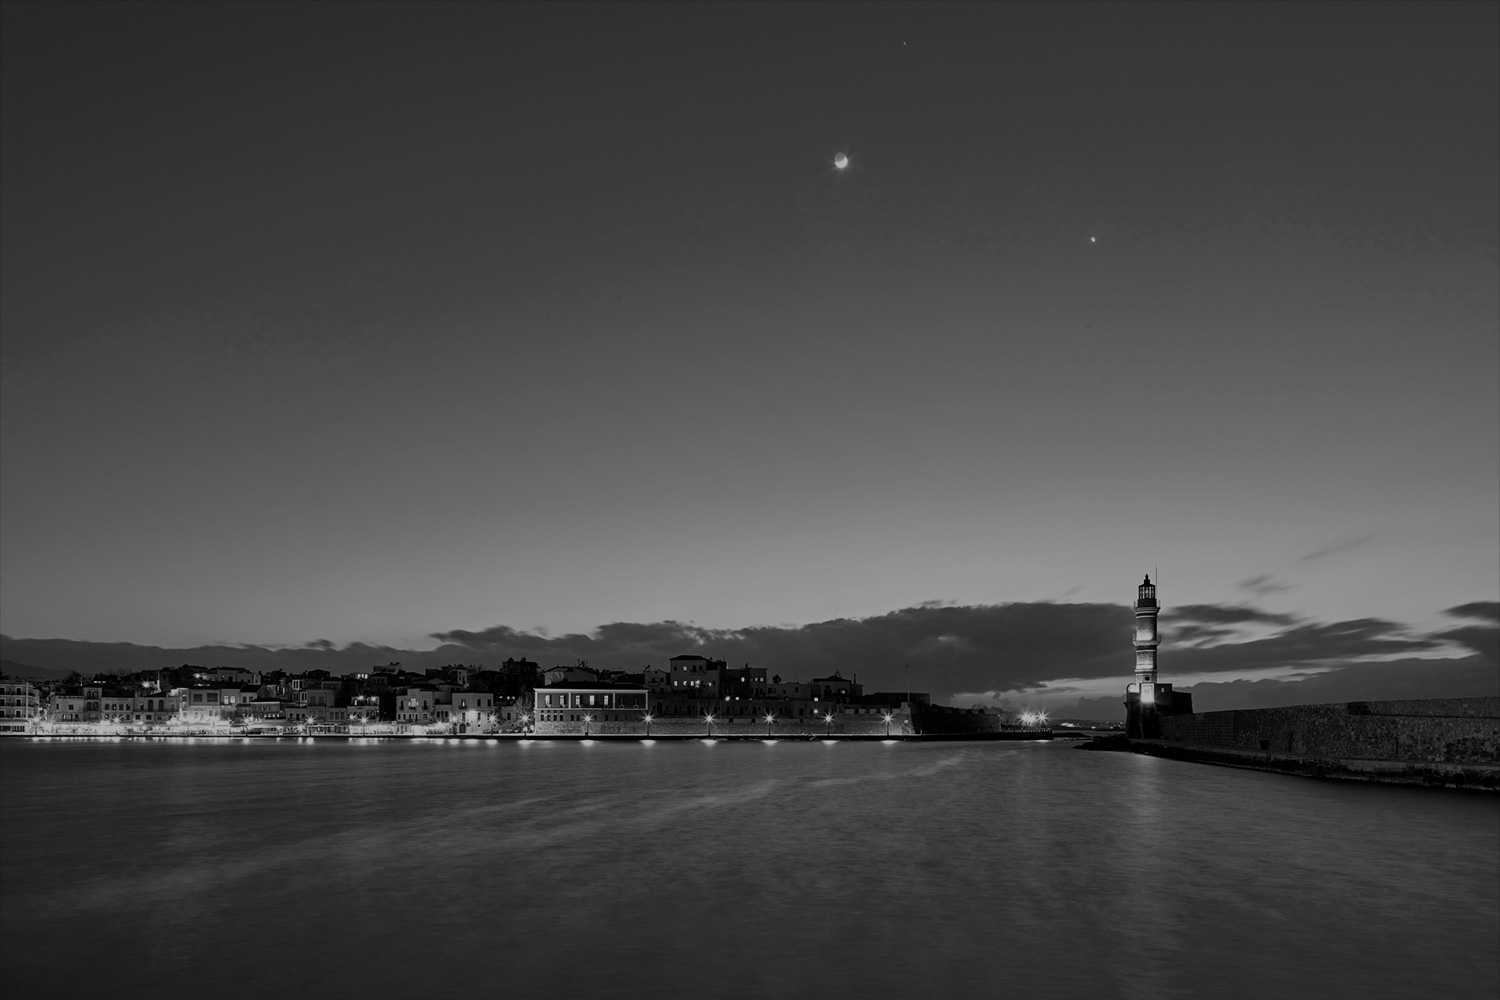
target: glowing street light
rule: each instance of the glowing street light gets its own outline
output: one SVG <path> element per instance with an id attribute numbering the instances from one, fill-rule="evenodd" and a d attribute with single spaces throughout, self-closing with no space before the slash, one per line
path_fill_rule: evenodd
<path id="1" fill-rule="evenodd" d="M 764 719 L 767 725 L 767 738 L 771 737 L 772 733 L 772 727 L 775 717 L 774 713 L 768 711 L 764 717 Z"/>
<path id="2" fill-rule="evenodd" d="M 707 728 L 707 734 L 709 738 L 712 738 L 712 723 L 714 720 L 714 716 L 710 713 L 705 713 L 705 721 Z"/>
<path id="3" fill-rule="evenodd" d="M 592 721 L 592 716 L 588 714 L 583 714 L 584 730 L 583 734 L 586 738 L 589 734 L 589 725 Z"/>
<path id="4" fill-rule="evenodd" d="M 883 717 L 886 727 L 886 731 L 885 736 L 890 737 L 890 727 L 893 720 L 893 715 L 890 713 L 885 713 Z"/>
<path id="5" fill-rule="evenodd" d="M 648 713 L 642 717 L 646 727 L 646 736 L 650 738 L 651 730 L 651 724 L 653 720 L 653 716 Z"/>
<path id="6" fill-rule="evenodd" d="M 832 736 L 832 726 L 834 717 L 832 712 L 830 711 L 825 713 L 824 718 L 827 728 L 827 735 Z"/>

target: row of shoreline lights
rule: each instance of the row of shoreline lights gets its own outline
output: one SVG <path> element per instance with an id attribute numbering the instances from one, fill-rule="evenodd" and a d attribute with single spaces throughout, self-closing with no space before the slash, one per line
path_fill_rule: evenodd
<path id="1" fill-rule="evenodd" d="M 708 737 L 712 737 L 712 725 L 716 717 L 710 713 L 705 713 L 704 718 Z M 767 727 L 767 736 L 772 736 L 772 726 L 776 719 L 775 713 L 767 713 L 764 717 Z M 827 727 L 828 734 L 832 736 L 832 728 L 834 720 L 834 713 L 826 712 L 822 715 Z M 655 718 L 650 713 L 643 715 L 643 720 L 646 726 L 646 734 L 649 738 L 651 732 L 650 727 Z M 886 713 L 882 716 L 886 726 L 886 736 L 890 736 L 890 726 L 894 718 L 893 714 Z M 583 736 L 589 735 L 588 727 L 593 721 L 593 716 L 585 713 L 583 717 L 584 727 Z M 523 715 L 522 720 L 524 724 L 529 721 L 529 717 Z"/>
<path id="2" fill-rule="evenodd" d="M 1022 721 L 1028 725 L 1047 720 L 1046 712 L 1027 712 L 1022 714 Z M 351 720 L 346 724 L 359 726 L 362 735 L 366 732 L 370 722 L 367 716 L 363 715 Z M 328 726 L 329 723 L 306 718 L 299 727 L 310 735 L 315 725 Z M 767 713 L 763 718 L 767 726 L 767 736 L 772 736 L 772 727 L 777 718 L 774 713 Z M 835 717 L 832 712 L 825 712 L 822 716 L 830 736 Z M 705 713 L 704 718 L 708 736 L 712 736 L 712 725 L 716 718 L 712 713 Z M 204 728 L 222 729 L 233 728 L 221 720 L 205 724 Z M 886 713 L 882 716 L 886 726 L 886 735 L 890 736 L 890 727 L 895 715 Z M 185 720 L 177 719 L 166 725 L 177 728 L 194 725 Z M 588 727 L 593 721 L 593 716 L 586 713 L 583 717 L 584 735 L 588 735 Z M 648 737 L 654 717 L 648 713 L 643 716 Z M 245 728 L 260 724 L 265 720 L 253 717 L 245 720 Z M 523 726 L 531 723 L 531 716 L 523 713 L 519 719 Z M 492 712 L 487 719 L 492 725 L 499 720 Z M 116 728 L 125 728 L 121 722 L 104 723 Z M 425 731 L 428 727 L 418 724 L 411 727 Z M 449 724 L 456 728 L 461 722 L 455 720 Z"/>

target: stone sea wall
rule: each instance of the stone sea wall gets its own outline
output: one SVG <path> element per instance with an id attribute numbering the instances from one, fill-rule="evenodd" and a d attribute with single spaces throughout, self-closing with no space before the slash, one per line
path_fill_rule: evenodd
<path id="1" fill-rule="evenodd" d="M 1167 742 L 1316 757 L 1413 763 L 1500 765 L 1500 697 L 1345 703 L 1203 713 L 1161 717 L 1161 739 Z"/>
<path id="2" fill-rule="evenodd" d="M 836 735 L 910 735 L 912 730 L 905 714 L 895 715 L 888 729 L 882 714 L 835 714 L 831 728 L 825 722 L 783 720 L 770 726 L 770 736 L 785 738 L 812 737 L 831 734 Z M 653 720 L 649 728 L 651 736 L 707 736 L 710 730 L 702 718 L 680 718 L 664 717 Z M 710 729 L 715 737 L 766 737 L 767 723 L 753 718 L 715 719 Z M 646 736 L 648 727 L 641 722 L 593 722 L 588 725 L 589 735 L 615 735 Z M 541 722 L 536 725 L 535 732 L 539 735 L 565 735 L 582 734 L 584 727 L 582 722 Z"/>
<path id="3" fill-rule="evenodd" d="M 888 735 L 995 733 L 1004 729 L 1002 716 L 978 710 L 931 707 L 910 717 L 904 712 L 895 712 L 888 729 L 882 711 L 873 709 L 835 711 L 831 725 L 817 717 L 793 720 L 784 718 L 771 725 L 771 737 L 810 737 L 822 735 Z M 673 736 L 707 736 L 710 729 L 701 717 L 660 716 L 650 724 L 650 735 Z M 766 722 L 754 717 L 729 717 L 714 720 L 711 733 L 716 736 L 766 736 Z M 590 735 L 648 735 L 644 722 L 594 722 L 587 724 Z M 581 735 L 585 729 L 583 722 L 565 721 L 536 723 L 536 735 Z"/>

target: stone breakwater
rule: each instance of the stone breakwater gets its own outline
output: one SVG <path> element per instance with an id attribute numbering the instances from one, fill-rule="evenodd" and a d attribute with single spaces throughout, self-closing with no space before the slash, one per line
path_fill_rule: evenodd
<path id="1" fill-rule="evenodd" d="M 786 722 L 771 725 L 751 719 L 717 720 L 708 726 L 703 719 L 680 719 L 666 718 L 655 720 L 649 726 L 639 722 L 593 722 L 587 725 L 587 736 L 676 737 L 770 738 L 808 738 L 825 735 L 849 735 L 872 736 L 888 734 L 892 737 L 913 735 L 912 730 L 904 717 L 892 721 L 888 728 L 882 717 L 873 719 L 863 718 L 836 722 L 830 727 L 824 723 L 804 723 Z M 585 734 L 585 724 L 576 722 L 542 722 L 535 725 L 535 736 L 579 736 Z"/>
<path id="2" fill-rule="evenodd" d="M 1161 717 L 1161 739 L 1098 741 L 1100 749 L 1123 749 L 1186 760 L 1323 777 L 1500 790 L 1500 698 L 1472 698 L 1358 702 L 1202 713 Z"/>

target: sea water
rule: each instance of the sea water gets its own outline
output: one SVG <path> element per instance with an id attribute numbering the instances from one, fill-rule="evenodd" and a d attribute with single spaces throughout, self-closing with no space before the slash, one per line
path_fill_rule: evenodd
<path id="1" fill-rule="evenodd" d="M 1500 996 L 1500 796 L 1323 781 L 1112 753 L 1076 753 L 1070 743 L 589 743 L 482 741 L 9 741 L 0 742 L 0 992 L 6 997 L 482 996 L 707 998 L 873 996 L 938 997 L 1484 997 Z"/>

